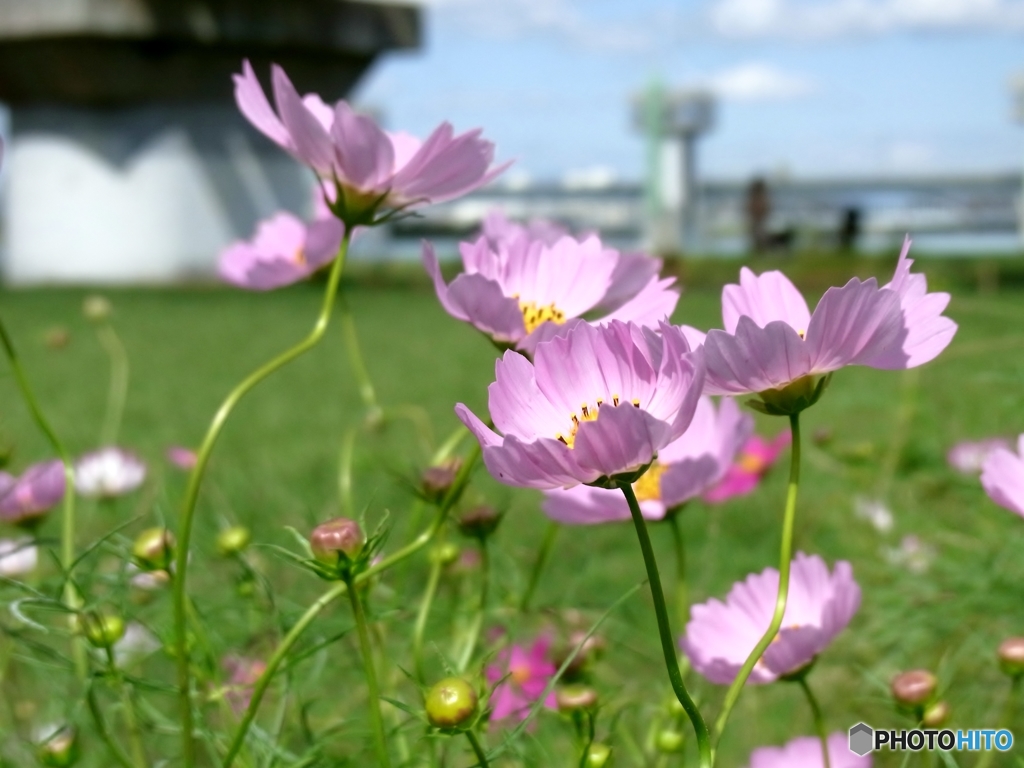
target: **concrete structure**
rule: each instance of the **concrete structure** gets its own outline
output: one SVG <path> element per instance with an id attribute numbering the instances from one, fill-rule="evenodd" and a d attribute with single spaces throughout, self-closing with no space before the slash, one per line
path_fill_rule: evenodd
<path id="1" fill-rule="evenodd" d="M 1024 72 L 1020 72 L 1013 77 L 1010 84 L 1013 103 L 1013 119 L 1024 128 Z M 1022 244 L 1024 244 L 1024 173 L 1022 173 L 1022 184 L 1017 203 L 1018 217 L 1018 228 Z"/>
<path id="2" fill-rule="evenodd" d="M 694 89 L 666 93 L 656 83 L 634 104 L 634 121 L 646 134 L 648 145 L 647 202 L 648 211 L 647 246 L 656 252 L 673 253 L 699 248 L 698 212 L 699 208 L 696 156 L 696 142 L 699 137 L 713 128 L 715 120 L 715 98 L 709 91 Z"/>
<path id="3" fill-rule="evenodd" d="M 283 65 L 301 92 L 318 91 L 327 101 L 343 97 L 383 50 L 417 47 L 420 35 L 419 12 L 411 6 L 323 0 L 0 0 L 0 99 L 12 108 L 5 173 L 3 276 L 18 284 L 46 281 L 105 282 L 163 281 L 212 274 L 217 252 L 232 239 L 250 236 L 257 221 L 282 207 L 306 214 L 311 206 L 313 176 L 252 129 L 234 108 L 231 76 L 248 57 L 266 83 L 271 61 Z"/>

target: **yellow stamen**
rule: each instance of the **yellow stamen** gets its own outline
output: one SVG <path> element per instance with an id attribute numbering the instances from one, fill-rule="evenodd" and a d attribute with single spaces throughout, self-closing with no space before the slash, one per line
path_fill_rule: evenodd
<path id="1" fill-rule="evenodd" d="M 600 399 L 596 401 L 597 407 L 592 410 L 587 403 L 582 404 L 581 409 L 581 415 L 571 414 L 572 426 L 568 436 L 561 433 L 555 435 L 557 439 L 570 448 L 574 447 L 575 438 L 581 422 L 588 421 L 596 421 L 599 415 L 599 409 L 604 400 Z"/>
<path id="2" fill-rule="evenodd" d="M 522 313 L 526 332 L 530 333 L 545 322 L 551 322 L 560 325 L 565 323 L 567 318 L 562 310 L 558 309 L 554 303 L 542 306 L 538 306 L 535 302 L 520 300 L 519 305 Z"/>
<path id="3" fill-rule="evenodd" d="M 761 474 L 767 468 L 767 464 L 763 458 L 757 455 L 749 453 L 742 453 L 738 459 L 738 464 L 741 469 L 750 474 Z"/>
<path id="4" fill-rule="evenodd" d="M 667 470 L 667 466 L 655 461 L 649 468 L 646 473 L 639 478 L 633 485 L 633 490 L 638 501 L 658 500 L 661 498 L 660 491 L 660 479 L 663 474 Z"/>
<path id="5" fill-rule="evenodd" d="M 300 266 L 305 267 L 307 262 L 303 247 L 299 247 L 293 256 L 293 259 L 296 264 Z"/>
<path id="6" fill-rule="evenodd" d="M 531 668 L 527 665 L 515 665 L 510 668 L 510 677 L 515 683 L 521 686 L 531 679 Z"/>

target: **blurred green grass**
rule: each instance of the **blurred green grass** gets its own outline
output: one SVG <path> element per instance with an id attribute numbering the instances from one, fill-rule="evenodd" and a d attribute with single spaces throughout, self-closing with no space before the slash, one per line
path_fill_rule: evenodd
<path id="1" fill-rule="evenodd" d="M 1024 522 L 988 501 L 976 479 L 958 476 L 945 465 L 945 451 L 958 440 L 1024 432 L 1024 294 L 1009 290 L 986 294 L 949 277 L 954 296 L 949 313 L 961 326 L 953 345 L 936 361 L 910 374 L 851 368 L 837 374 L 826 396 L 802 419 L 807 447 L 799 507 L 797 548 L 851 562 L 865 595 L 853 624 L 819 660 L 811 678 L 833 731 L 863 720 L 877 727 L 905 725 L 887 703 L 886 682 L 900 668 L 939 668 L 953 712 L 952 727 L 993 727 L 1007 687 L 994 662 L 994 648 L 1005 635 L 1024 634 Z M 275 622 L 292 620 L 324 587 L 259 548 L 254 556 L 268 575 L 276 600 L 274 609 L 234 598 L 235 566 L 216 558 L 213 538 L 223 523 L 235 520 L 251 527 L 257 542 L 290 546 L 286 524 L 303 531 L 338 512 L 338 465 L 343 432 L 363 417 L 337 322 L 319 347 L 263 384 L 238 407 L 215 452 L 197 517 L 190 585 L 218 652 L 266 653 L 273 643 Z M 318 309 L 319 287 L 306 285 L 261 296 L 214 288 L 109 290 L 116 326 L 131 356 L 132 378 L 121 441 L 151 462 L 151 478 L 143 492 L 110 505 L 83 506 L 80 546 L 137 514 L 128 536 L 162 518 L 174 525 L 184 477 L 162 459 L 168 444 L 196 445 L 221 398 L 244 374 L 306 333 Z M 471 329 L 447 317 L 423 281 L 363 279 L 345 286 L 380 403 L 422 405 L 440 441 L 458 426 L 451 407 L 460 401 L 483 413 L 496 351 Z M 591 620 L 644 575 L 632 528 L 612 526 L 563 531 L 534 601 L 539 610 L 523 624 L 512 613 L 545 528 L 537 493 L 504 488 L 478 471 L 468 503 L 486 500 L 508 511 L 494 546 L 490 626 L 504 626 L 524 643 L 538 631 L 557 631 L 566 609 L 582 609 Z M 95 446 L 105 406 L 108 365 L 80 309 L 85 290 L 0 291 L 0 308 L 47 413 L 75 454 Z M 684 512 L 693 599 L 724 595 L 734 581 L 776 563 L 786 467 L 780 466 L 754 494 L 711 509 L 694 504 Z M 615 613 L 603 629 L 610 646 L 596 673 L 596 686 L 609 703 L 597 727 L 601 737 L 620 708 L 619 729 L 606 737 L 621 752 L 618 765 L 631 765 L 623 729 L 643 744 L 656 711 L 669 696 L 646 589 Z M 292 682 L 291 749 L 303 751 L 298 704 L 316 727 L 338 726 L 327 750 L 343 765 L 365 765 L 355 747 L 366 741 L 358 657 L 349 637 L 297 668 Z M 355 504 L 373 522 L 389 509 L 393 548 L 426 522 L 410 490 L 426 456 L 408 424 L 396 423 L 358 440 L 355 465 Z M 751 749 L 813 732 L 798 687 L 779 684 L 746 691 L 722 745 L 720 766 L 744 766 Z M 381 580 L 372 598 L 395 663 L 408 667 L 407 637 L 426 574 L 425 557 Z M 49 456 L 3 366 L 0 370 L 0 440 L 14 448 L 14 467 Z M 52 672 L 24 667 L 15 698 L 33 701 L 18 727 L 63 713 Z M 526 765 L 566 764 L 569 726 L 548 714 L 522 747 Z M 707 328 L 719 324 L 719 297 L 713 280 L 694 279 L 673 320 Z M 450 653 L 450 604 L 471 586 L 451 577 L 442 590 L 427 636 Z M 893 530 L 880 533 L 853 512 L 857 498 L 883 498 L 894 514 Z M 933 557 L 923 572 L 911 571 L 894 556 L 905 536 L 915 536 Z M 136 611 L 163 637 L 171 633 L 166 596 Z M 319 622 L 308 643 L 349 627 L 348 610 L 339 605 Z M 673 574 L 668 530 L 653 527 L 667 589 Z M 696 682 L 712 720 L 724 690 Z M 171 681 L 169 662 L 157 656 L 146 663 L 146 673 Z M 415 705 L 415 689 L 395 672 L 396 694 Z M 772 435 L 785 427 L 784 420 L 758 416 L 759 430 Z M 93 740 L 84 765 L 104 765 L 101 747 Z M 56 328 L 67 331 L 69 342 L 60 349 L 46 345 Z M 154 693 L 156 711 L 174 712 L 171 696 Z M 154 749 L 174 751 L 170 736 L 154 736 Z M 41 533 L 54 542 L 59 521 L 51 519 Z M 101 558 L 96 583 L 117 566 Z M 430 669 L 440 676 L 439 655 L 430 652 Z M 809 439 L 817 432 L 831 439 L 820 447 Z M 269 723 L 277 697 L 264 706 Z M 874 265 L 885 281 L 891 267 Z M 900 765 L 885 755 L 875 765 Z"/>

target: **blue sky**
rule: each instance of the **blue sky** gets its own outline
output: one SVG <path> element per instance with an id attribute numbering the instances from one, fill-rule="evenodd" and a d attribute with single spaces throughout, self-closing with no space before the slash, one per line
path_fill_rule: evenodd
<path id="1" fill-rule="evenodd" d="M 657 77 L 670 87 L 704 86 L 719 94 L 718 127 L 700 143 L 701 173 L 713 177 L 745 178 L 755 173 L 789 173 L 800 177 L 961 173 L 1019 170 L 1024 163 L 1024 125 L 1013 122 L 1009 80 L 1024 69 L 1024 0 L 424 0 L 424 45 L 420 52 L 390 55 L 376 65 L 355 94 L 359 103 L 382 110 L 388 127 L 424 135 L 446 118 L 460 130 L 480 126 L 497 144 L 500 158 L 516 158 L 515 174 L 538 180 L 576 176 L 638 179 L 643 173 L 644 144 L 630 120 L 630 98 Z"/>

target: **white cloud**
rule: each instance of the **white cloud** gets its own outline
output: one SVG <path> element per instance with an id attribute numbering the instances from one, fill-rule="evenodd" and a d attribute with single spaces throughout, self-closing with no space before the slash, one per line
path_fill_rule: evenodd
<path id="1" fill-rule="evenodd" d="M 758 62 L 752 62 L 739 65 L 712 76 L 705 81 L 706 85 L 723 99 L 738 101 L 772 101 L 789 100 L 807 95 L 815 90 L 815 83 L 805 76 L 785 72 L 769 64 Z"/>
<path id="2" fill-rule="evenodd" d="M 777 37 L 800 38 L 827 38 L 851 35 L 879 34 L 907 30 L 1024 32 L 1024 0 L 715 0 L 710 9 L 710 19 L 713 27 L 723 36 L 743 38 Z"/>

